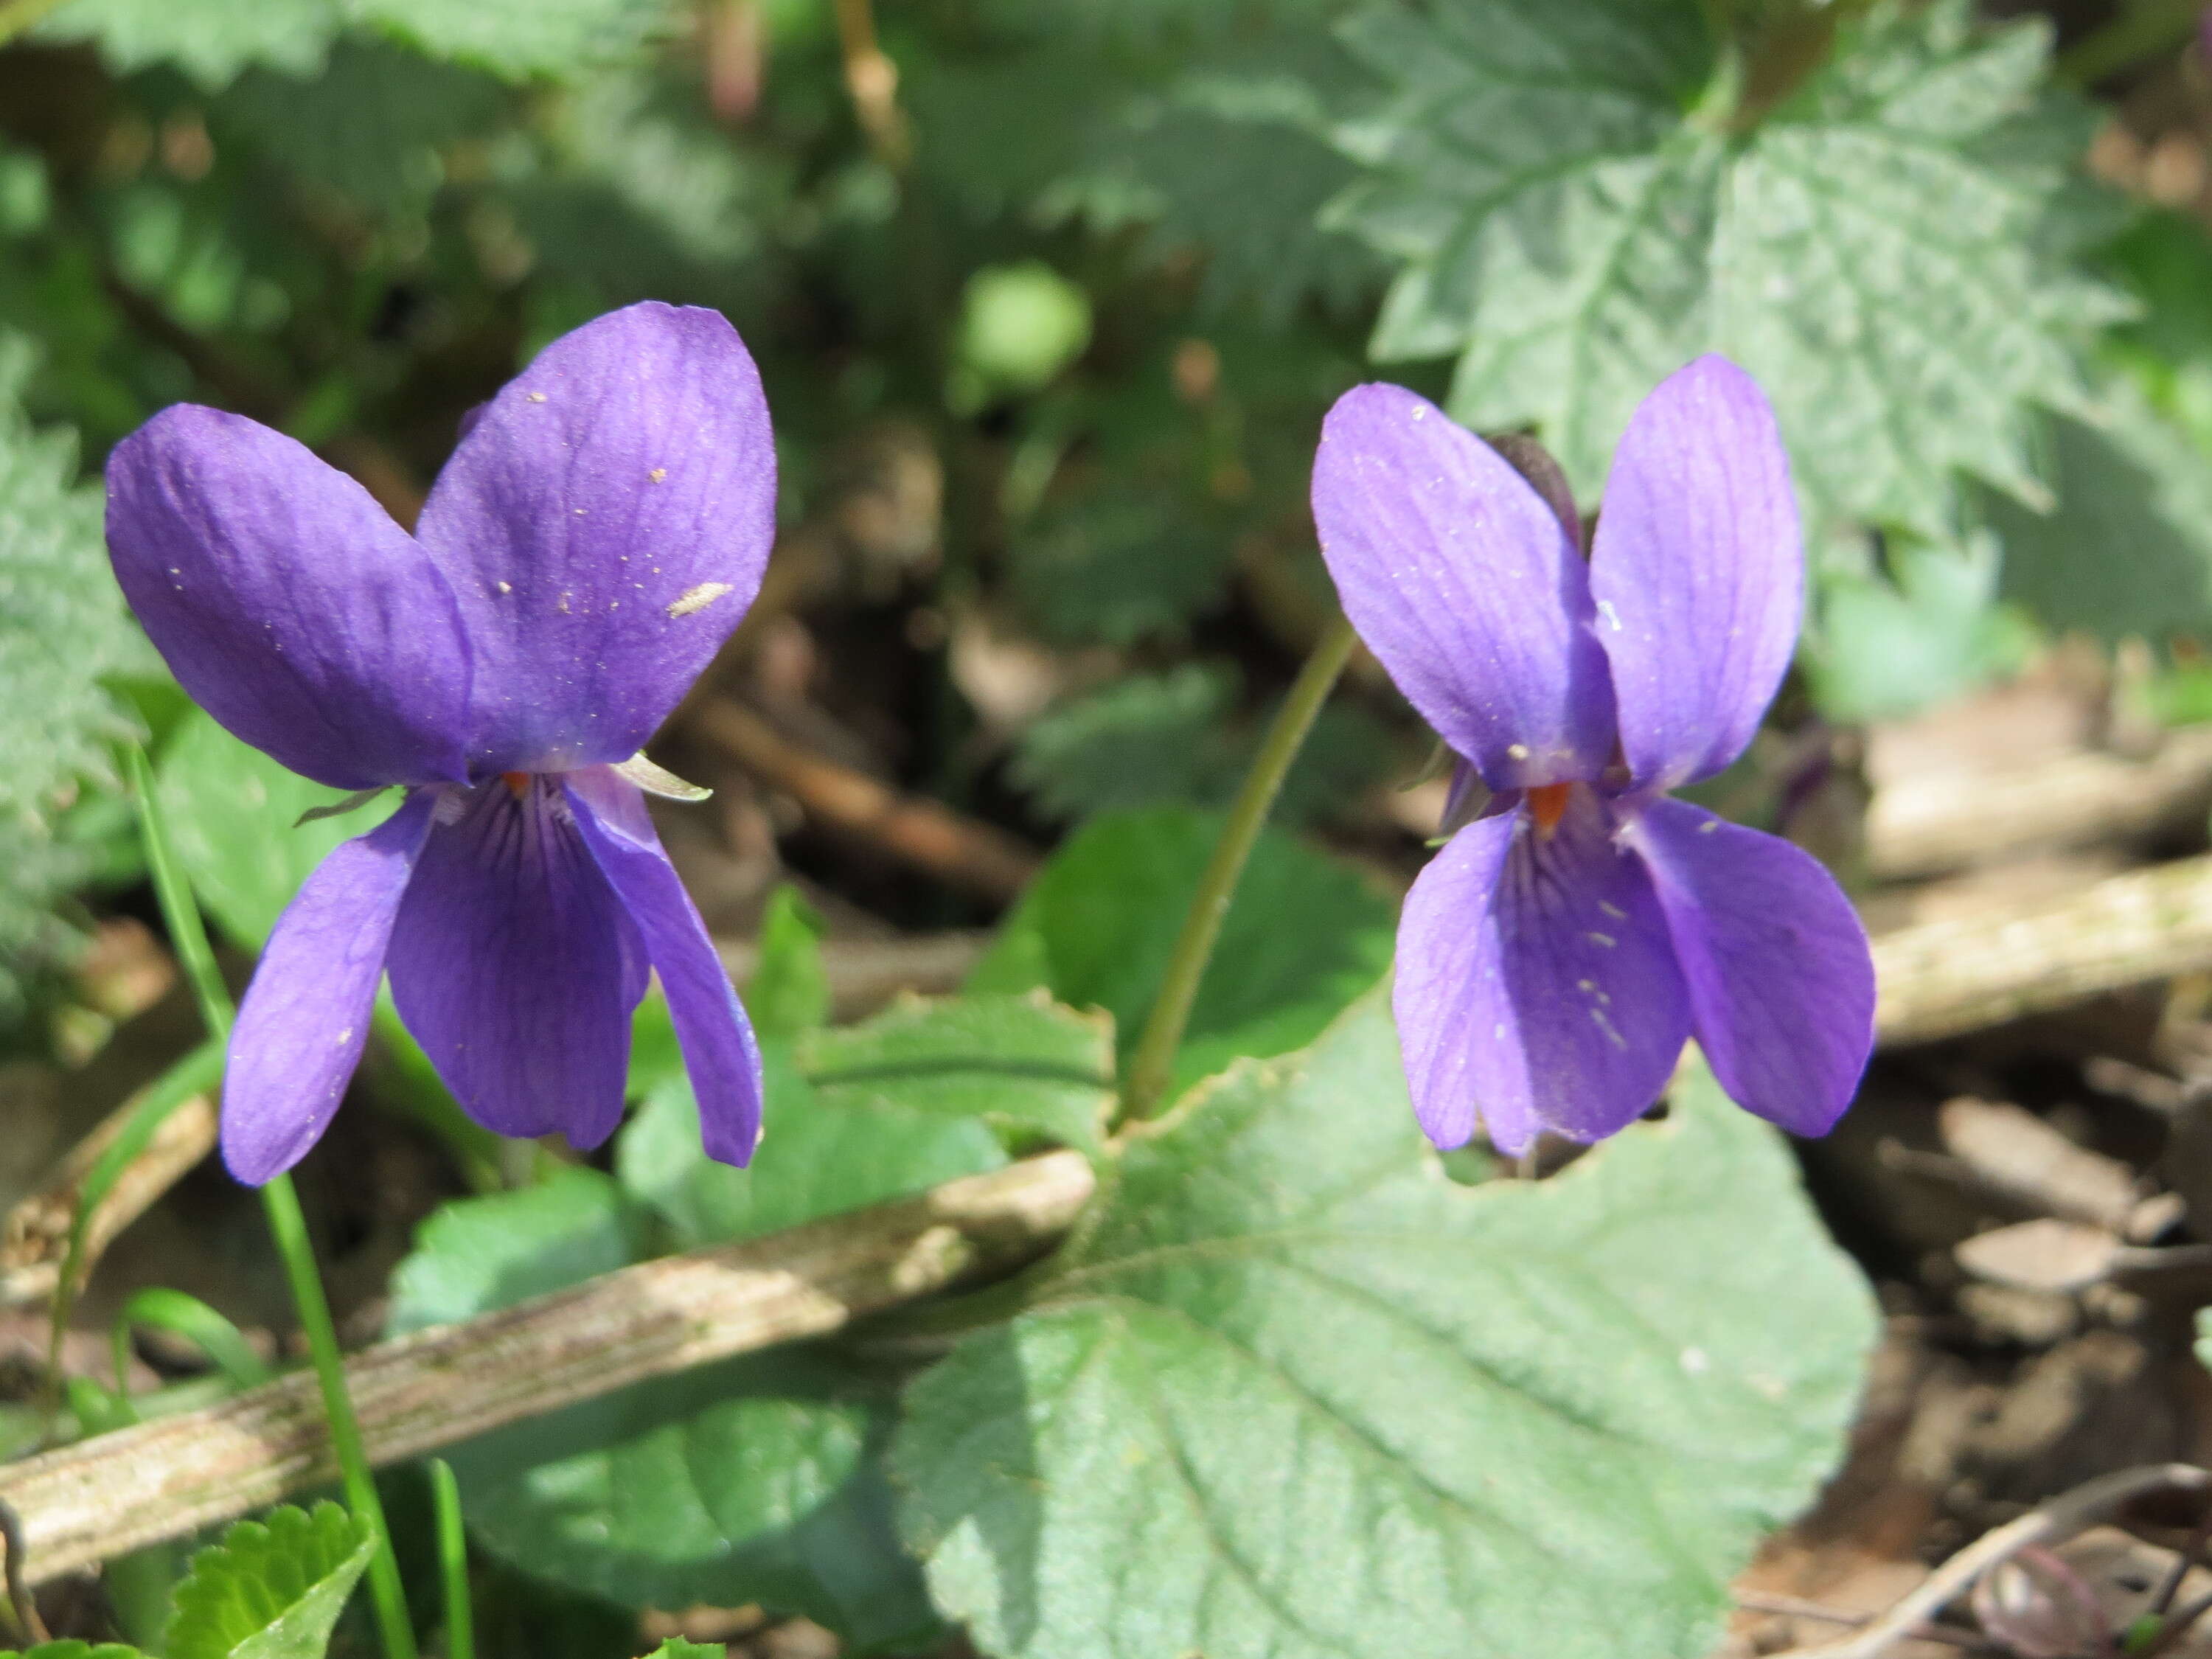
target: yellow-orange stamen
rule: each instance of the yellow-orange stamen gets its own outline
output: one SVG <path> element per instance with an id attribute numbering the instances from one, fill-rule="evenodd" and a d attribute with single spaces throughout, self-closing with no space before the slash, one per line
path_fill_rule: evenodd
<path id="1" fill-rule="evenodd" d="M 518 800 L 522 799 L 526 794 L 530 781 L 530 774 L 520 771 L 509 771 L 501 774 L 501 777 Z"/>
<path id="2" fill-rule="evenodd" d="M 1528 808 L 1540 832 L 1547 836 L 1554 830 L 1566 811 L 1573 785 L 1570 783 L 1556 783 L 1530 787 L 1527 796 Z"/>

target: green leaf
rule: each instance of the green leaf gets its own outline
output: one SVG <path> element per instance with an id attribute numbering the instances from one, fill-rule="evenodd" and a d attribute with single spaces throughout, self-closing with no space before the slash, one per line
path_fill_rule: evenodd
<path id="1" fill-rule="evenodd" d="M 110 745 L 137 733 L 137 723 L 105 684 L 111 676 L 159 672 L 108 570 L 102 533 L 100 492 L 76 486 L 75 443 L 65 431 L 38 432 L 25 420 L 17 401 L 33 363 L 25 343 L 0 329 L 0 703 L 9 713 L 0 737 L 0 1009 L 15 1001 L 23 977 L 64 948 L 68 933 L 52 919 L 50 907 L 94 866 L 90 850 L 68 839 L 65 814 L 87 786 L 113 786 Z"/>
<path id="2" fill-rule="evenodd" d="M 903 1534 L 923 1557 L 933 1598 L 987 1653 L 1011 1659 L 1072 1659 L 1099 1651 L 1281 1659 L 1382 1659 L 1482 1654 L 1698 1659 L 1718 1635 L 1733 1577 L 1765 1533 L 1808 1504 L 1841 1454 L 1876 1315 L 1867 1285 L 1814 1216 L 1781 1137 L 1728 1104 L 1702 1072 L 1680 1088 L 1668 1121 L 1635 1126 L 1550 1182 L 1455 1185 L 1413 1127 L 1384 996 L 1376 994 L 1299 1057 L 1238 1068 L 1133 1144 L 1098 1207 L 1010 1325 L 973 1335 L 910 1389 L 893 1455 Z"/>
<path id="3" fill-rule="evenodd" d="M 1337 204 L 1344 221 L 1403 263 L 1373 343 L 1383 358 L 1459 354 L 1451 412 L 1483 429 L 1536 424 L 1587 498 L 1637 400 L 1695 353 L 1721 350 L 1757 375 L 1774 401 L 1802 487 L 1818 516 L 1898 525 L 1940 538 L 1953 519 L 1960 471 L 2039 505 L 2049 498 L 2029 462 L 2033 406 L 2078 404 L 2077 351 L 2124 304 L 2068 263 L 2091 228 L 2069 173 L 2087 140 L 2087 114 L 2042 89 L 2050 30 L 2040 19 L 1983 31 L 1962 0 L 1912 8 L 1889 2 L 1838 22 L 1832 58 L 1745 136 L 1723 133 L 1725 112 L 1711 106 L 1718 62 L 1698 0 L 1610 0 L 1565 8 L 1535 0 L 1443 0 L 1422 8 L 1383 3 L 1363 14 L 1351 40 L 1395 94 L 1353 143 L 1371 174 Z"/>
<path id="4" fill-rule="evenodd" d="M 836 1097 L 817 1091 L 799 1074 L 782 1045 L 769 1043 L 763 1051 L 767 1080 L 763 1139 L 751 1165 L 743 1170 L 708 1159 L 701 1147 L 696 1106 L 687 1078 L 673 1076 L 651 1091 L 617 1141 L 615 1162 L 624 1189 L 657 1211 L 684 1246 L 751 1237 L 921 1190 L 944 1180 L 1000 1166 L 1006 1155 L 988 1127 L 979 1118 L 948 1116 L 854 1082 Z"/>
<path id="5" fill-rule="evenodd" d="M 422 1224 L 413 1249 L 393 1273 L 389 1328 L 394 1334 L 459 1321 L 562 1288 L 630 1264 L 644 1255 L 644 1229 L 636 1210 L 613 1178 L 587 1167 L 563 1166 L 536 1186 L 444 1204 Z"/>
<path id="6" fill-rule="evenodd" d="M 91 41 L 111 68 L 123 73 L 172 64 L 207 91 L 222 90 L 250 65 L 261 64 L 295 76 L 316 73 L 344 20 L 341 0 L 270 0 L 269 3 L 233 4 L 225 0 L 70 0 L 43 23 L 36 34 L 52 40 Z"/>
<path id="7" fill-rule="evenodd" d="M 649 1659 L 726 1659 L 726 1648 L 720 1644 L 709 1645 L 690 1642 L 678 1638 L 669 1638 Z"/>
<path id="8" fill-rule="evenodd" d="M 824 921 L 796 889 L 786 884 L 771 893 L 759 928 L 757 963 L 742 1000 L 756 1030 L 764 1038 L 792 1038 L 826 1023 L 830 1012 L 830 989 L 820 946 Z"/>
<path id="9" fill-rule="evenodd" d="M 1018 902 L 968 984 L 971 994 L 1020 992 L 1042 985 L 1070 1006 L 1102 1008 L 1113 1017 L 1123 1060 L 1148 1011 L 1220 826 L 1214 816 L 1177 808 L 1104 815 L 1088 823 L 1065 842 Z M 1211 966 L 1199 991 L 1174 1079 L 1178 1088 L 1214 1073 L 1238 1055 L 1269 1056 L 1303 1046 L 1384 971 L 1393 950 L 1395 908 L 1352 872 L 1273 830 L 1259 840 L 1223 925 Z"/>
<path id="10" fill-rule="evenodd" d="M 91 1644 L 74 1638 L 50 1642 L 35 1646 L 25 1653 L 14 1650 L 0 1650 L 0 1659 L 147 1659 L 138 1649 L 121 1644 Z"/>
<path id="11" fill-rule="evenodd" d="M 375 1548 L 373 1530 L 333 1503 L 323 1503 L 311 1513 L 291 1506 L 271 1510 L 264 1522 L 240 1521 L 228 1530 L 220 1544 L 198 1553 L 175 1592 L 175 1609 L 163 1644 L 167 1659 L 322 1659 L 340 1613 Z"/>
<path id="12" fill-rule="evenodd" d="M 367 832 L 395 808 L 398 796 L 384 795 L 347 812 L 300 822 L 303 815 L 344 799 L 341 793 L 308 781 L 232 736 L 204 711 L 195 708 L 178 724 L 157 757 L 156 787 L 175 850 L 203 903 L 225 932 L 241 945 L 258 950 L 307 876 L 339 844 Z"/>
<path id="13" fill-rule="evenodd" d="M 2005 543 L 2002 592 L 2054 627 L 2089 630 L 2110 640 L 2136 635 L 2161 642 L 2179 634 L 2212 632 L 2212 454 L 2154 409 L 2138 386 L 2114 375 L 2103 383 L 2097 404 L 2080 416 L 2051 417 L 2047 435 L 2060 500 L 2055 512 L 2038 516 L 1998 497 L 1986 502 L 1987 520 Z"/>
<path id="14" fill-rule="evenodd" d="M 899 1378 L 822 1345 L 741 1360 L 635 1388 L 471 1442 L 452 1454 L 472 1534 L 487 1552 L 520 1571 L 633 1607 L 760 1603 L 837 1628 L 857 1650 L 900 1642 L 933 1626 L 917 1572 L 896 1544 L 879 1458 Z M 465 1318 L 645 1258 L 652 1214 L 680 1246 L 748 1237 L 1000 1165 L 1006 1155 L 982 1121 L 869 1100 L 828 1104 L 793 1070 L 783 1042 L 767 1043 L 766 1136 L 750 1170 L 710 1163 L 701 1152 L 696 1105 L 679 1066 L 663 1068 L 616 1146 L 618 1178 L 570 1168 L 539 1188 L 447 1205 L 427 1225 L 393 1280 L 394 1329 Z"/>
<path id="15" fill-rule="evenodd" d="M 1036 993 L 932 1000 L 909 996 L 862 1024 L 815 1031 L 798 1046 L 797 1060 L 824 1109 L 870 1109 L 986 1124 L 1018 1151 L 1041 1139 L 1097 1152 L 1113 1102 L 1114 1041 L 1111 1023 L 1101 1014 L 1083 1015 Z"/>
<path id="16" fill-rule="evenodd" d="M 2001 556 L 1994 537 L 1978 532 L 1960 546 L 1932 546 L 1899 538 L 1889 548 L 1886 570 L 1828 568 L 1817 587 L 1817 610 L 1802 653 L 1812 688 L 1822 712 L 1833 720 L 1858 721 L 1898 717 L 1967 691 L 2020 665 L 2032 643 L 2032 629 L 1998 601 Z M 2014 507 L 2021 518 L 2033 523 L 2033 517 Z"/>

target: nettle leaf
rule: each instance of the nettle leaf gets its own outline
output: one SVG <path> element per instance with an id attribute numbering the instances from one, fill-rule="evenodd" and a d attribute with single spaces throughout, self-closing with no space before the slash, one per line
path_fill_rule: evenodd
<path id="1" fill-rule="evenodd" d="M 1103 641 L 1124 647 L 1156 634 L 1179 629 L 1217 601 L 1227 581 L 1233 556 L 1232 540 L 1170 489 L 1157 486 L 1131 492 L 1125 483 L 1100 482 L 1049 507 L 1016 537 L 1009 550 L 1011 585 L 1015 594 L 1049 637 L 1065 642 Z"/>
<path id="2" fill-rule="evenodd" d="M 968 983 L 971 994 L 1018 992 L 1042 985 L 1063 1004 L 1103 1009 L 1113 1018 L 1123 1060 L 1139 1032 L 1220 827 L 1217 817 L 1186 809 L 1163 808 L 1099 816 L 1069 837 L 1018 902 Z M 1174 1079 L 1178 1088 L 1217 1072 L 1239 1055 L 1266 1057 L 1303 1046 L 1384 971 L 1394 947 L 1395 907 L 1351 871 L 1278 831 L 1263 831 L 1237 891 L 1194 1004 Z"/>
<path id="3" fill-rule="evenodd" d="M 0 700 L 9 714 L 0 735 L 0 858 L 9 872 L 0 889 L 0 1005 L 14 1000 L 21 975 L 59 946 L 63 938 L 47 908 L 89 872 L 91 857 L 62 836 L 64 813 L 88 785 L 112 785 L 112 744 L 137 734 L 138 724 L 104 683 L 111 675 L 159 672 L 154 655 L 131 620 L 106 563 L 99 489 L 76 486 L 75 443 L 68 433 L 35 431 L 16 402 L 32 367 L 30 349 L 21 341 L 0 331 Z"/>
<path id="4" fill-rule="evenodd" d="M 1103 234 L 1139 224 L 1145 249 L 1155 260 L 1196 251 L 1206 256 L 1204 295 L 1215 308 L 1243 304 L 1278 322 L 1310 294 L 1340 307 L 1373 289 L 1381 275 L 1376 260 L 1355 240 L 1321 226 L 1318 211 L 1352 173 L 1327 139 L 1337 100 L 1357 80 L 1357 69 L 1327 32 L 1346 0 L 1115 6 L 1070 3 L 979 8 L 982 46 L 968 55 L 940 52 L 918 62 L 906 90 L 931 141 L 921 158 L 957 197 L 985 212 L 1018 211 L 1048 223 L 1079 218 Z"/>
<path id="5" fill-rule="evenodd" d="M 776 219 L 792 194 L 793 163 L 762 145 L 742 145 L 714 121 L 694 83 L 672 71 L 639 67 L 602 73 L 584 80 L 544 111 L 543 153 L 502 155 L 501 195 L 536 258 L 535 270 L 599 295 L 574 321 L 580 323 L 601 307 L 673 292 L 729 308 L 758 299 Z"/>
<path id="6" fill-rule="evenodd" d="M 815 1031 L 798 1045 L 797 1060 L 824 1109 L 888 1110 L 986 1124 L 1018 1151 L 1046 1140 L 1097 1152 L 1113 1100 L 1114 1038 L 1111 1021 L 1104 1015 L 1079 1013 L 1037 990 L 1025 994 L 930 1000 L 910 996 L 861 1024 Z"/>
<path id="7" fill-rule="evenodd" d="M 2042 89 L 2050 32 L 2041 19 L 1983 30 L 1963 0 L 1914 8 L 1887 3 L 1838 23 L 1832 58 L 1746 136 L 1725 133 L 1727 112 L 1709 107 L 1719 62 L 1698 0 L 1608 0 L 1566 9 L 1533 0 L 1391 0 L 1363 14 L 1347 38 L 1396 95 L 1351 142 L 1371 174 L 1337 204 L 1342 221 L 1403 263 L 1372 345 L 1384 359 L 1459 354 L 1451 412 L 1481 429 L 1535 424 L 1588 498 L 1636 401 L 1697 352 L 1723 351 L 1758 376 L 1775 402 L 1802 487 L 1817 514 L 1946 533 L 1961 471 L 2039 506 L 2049 499 L 2029 460 L 2033 405 L 2076 406 L 2078 349 L 2125 305 L 2067 263 L 2094 223 L 2069 170 L 2086 143 L 2087 114 Z"/>
<path id="8" fill-rule="evenodd" d="M 247 72 L 209 112 L 218 144 L 233 138 L 250 145 L 278 167 L 343 193 L 368 207 L 385 210 L 422 206 L 444 179 L 440 150 L 492 127 L 508 107 L 513 94 L 498 81 L 465 67 L 443 64 L 388 41 L 355 37 L 338 40 L 320 73 L 312 82 L 262 68 Z"/>
<path id="9" fill-rule="evenodd" d="M 632 56 L 665 24 L 665 9 L 655 0 L 475 0 L 460 6 L 446 0 L 345 0 L 353 20 L 391 31 L 432 56 L 471 64 L 514 78 L 540 75 L 574 78 L 580 70 Z"/>
<path id="10" fill-rule="evenodd" d="M 322 1659 L 340 1613 L 375 1548 L 371 1528 L 333 1503 L 323 1503 L 311 1512 L 287 1506 L 271 1510 L 264 1521 L 234 1523 L 219 1544 L 194 1555 L 187 1575 L 174 1590 L 175 1609 L 162 1644 L 167 1659 Z"/>
<path id="11" fill-rule="evenodd" d="M 1698 1659 L 1719 1632 L 1731 1580 L 1764 1534 L 1808 1502 L 1840 1455 L 1876 1320 L 1868 1285 L 1817 1220 L 1781 1137 L 1731 1107 L 1702 1072 L 1678 1089 L 1668 1121 L 1635 1126 L 1549 1182 L 1455 1185 L 1413 1127 L 1383 996 L 1351 1012 L 1305 1054 L 1233 1071 L 1130 1145 L 1099 1206 L 1011 1324 L 973 1335 L 910 1389 L 892 1457 L 903 1534 L 923 1557 L 933 1596 L 986 1653 L 1013 1659 L 1084 1659 L 1103 1651 L 1249 1659 L 1457 1659 L 1467 1653 Z"/>
<path id="12" fill-rule="evenodd" d="M 1099 811 L 1174 803 L 1217 804 L 1235 785 L 1235 744 L 1221 726 L 1238 695 L 1236 672 L 1216 664 L 1186 662 L 1162 673 L 1134 675 L 1060 703 L 1024 730 L 1010 771 L 1014 782 L 1036 797 L 1040 808 L 1059 818 L 1073 819 Z"/>
<path id="13" fill-rule="evenodd" d="M 1228 726 L 1239 690 L 1236 671 L 1214 663 L 1185 663 L 1163 673 L 1133 675 L 1058 705 L 1023 731 L 1010 772 L 1014 782 L 1035 795 L 1039 808 L 1065 820 L 1099 812 L 1169 805 L 1225 807 L 1233 797 L 1274 712 Z M 1389 763 L 1391 734 L 1363 710 L 1340 702 L 1324 708 L 1284 784 L 1274 821 L 1296 827 L 1334 816 L 1379 780 Z"/>
<path id="14" fill-rule="evenodd" d="M 317 72 L 345 20 L 342 0 L 273 0 L 270 3 L 238 4 L 228 0 L 68 0 L 34 33 L 49 40 L 91 41 L 111 67 L 124 74 L 166 64 L 174 65 L 206 91 L 220 91 L 250 66 L 258 64 L 301 76 Z"/>

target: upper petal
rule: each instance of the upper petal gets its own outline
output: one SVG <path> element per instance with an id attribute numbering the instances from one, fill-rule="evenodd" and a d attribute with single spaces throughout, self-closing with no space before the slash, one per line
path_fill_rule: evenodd
<path id="1" fill-rule="evenodd" d="M 396 914 L 430 826 L 435 793 L 417 790 L 378 829 L 336 848 L 311 873 L 273 928 L 232 1032 L 222 1095 L 221 1137 L 224 1161 L 237 1180 L 257 1186 L 292 1166 L 315 1144 L 337 1109 L 363 1050 Z"/>
<path id="2" fill-rule="evenodd" d="M 1352 623 L 1424 718 L 1498 790 L 1596 777 L 1610 759 L 1614 739 L 1612 688 L 1606 659 L 1591 632 L 1593 608 L 1583 562 L 1553 511 L 1504 459 L 1424 398 L 1395 386 L 1368 384 L 1344 394 L 1328 416 L 1315 464 L 1311 503 L 1324 556 Z"/>
<path id="3" fill-rule="evenodd" d="M 762 1058 L 753 1030 L 707 929 L 657 838 L 640 790 L 610 769 L 593 768 L 568 775 L 566 787 L 586 845 L 631 914 L 660 978 L 697 1103 L 704 1148 L 710 1158 L 741 1167 L 750 1162 L 761 1133 L 763 1082 Z"/>
<path id="4" fill-rule="evenodd" d="M 447 789 L 392 932 L 388 963 L 396 1008 L 459 1102 L 477 1120 L 500 1134 L 530 1138 L 558 1130 L 580 1150 L 603 1142 L 619 1123 L 625 1096 L 632 1013 L 648 978 L 641 945 L 623 907 L 584 846 L 572 811 L 556 781 L 533 777 L 518 793 L 501 780 L 472 789 Z"/>
<path id="5" fill-rule="evenodd" d="M 1689 1029 L 1686 1000 L 1663 918 L 1641 864 L 1613 845 L 1610 811 L 1589 790 L 1578 790 L 1554 832 L 1543 836 L 1525 811 L 1480 820 L 1461 830 L 1419 878 L 1407 900 L 1398 941 L 1395 1006 L 1417 1115 L 1440 1146 L 1465 1141 L 1479 1118 L 1498 1150 L 1517 1157 L 1543 1129 L 1587 1143 L 1616 1132 L 1650 1107 L 1663 1090 Z"/>
<path id="6" fill-rule="evenodd" d="M 137 616 L 186 691 L 235 735 L 315 781 L 348 789 L 462 778 L 471 663 L 453 596 L 430 556 L 355 482 L 289 438 L 241 416 L 191 404 L 166 409 L 114 448 L 107 465 L 106 534 L 115 574 Z"/>
<path id="7" fill-rule="evenodd" d="M 556 770 L 623 759 L 638 751 L 704 667 L 757 594 L 775 532 L 775 461 L 766 403 L 753 362 L 729 322 L 713 311 L 646 302 L 606 315 L 554 342 L 482 412 L 436 481 L 416 532 L 443 563 L 460 603 L 477 661 L 470 746 L 478 777 L 503 770 Z"/>
<path id="8" fill-rule="evenodd" d="M 1853 907 L 1823 865 L 1790 842 L 1729 823 L 1685 802 L 1659 799 L 1641 807 L 1626 823 L 1623 837 L 1648 866 L 1686 981 L 1696 1036 L 1723 1089 L 1743 1107 L 1796 1134 L 1824 1134 L 1850 1104 L 1873 1047 L 1875 981 L 1867 936 Z"/>
<path id="9" fill-rule="evenodd" d="M 1802 619 L 1805 565 L 1789 464 L 1769 403 L 1753 379 L 1725 358 L 1706 355 L 1664 380 L 1638 407 L 1613 457 L 1595 536 L 1590 580 L 1598 610 L 1597 635 L 1612 663 L 1624 757 L 1638 784 L 1665 789 L 1721 771 L 1746 748 L 1789 665 Z"/>

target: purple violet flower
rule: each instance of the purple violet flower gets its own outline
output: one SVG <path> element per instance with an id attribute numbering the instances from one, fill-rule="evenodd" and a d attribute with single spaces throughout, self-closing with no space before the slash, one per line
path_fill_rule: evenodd
<path id="1" fill-rule="evenodd" d="M 1383 384 L 1347 392 L 1328 416 L 1316 461 L 1312 500 L 1322 549 L 1348 616 L 1401 689 L 1461 759 L 1463 797 L 1475 775 L 1495 793 L 1481 816 L 1457 829 L 1407 895 L 1399 937 L 1394 1003 L 1413 1104 L 1424 1129 L 1440 1147 L 1464 1144 L 1480 1122 L 1499 1151 L 1518 1157 L 1545 1131 L 1588 1143 L 1617 1132 L 1655 1103 L 1693 1032 L 1723 1086 L 1739 1104 L 1797 1134 L 1824 1133 L 1848 1105 L 1872 1048 L 1875 985 L 1867 936 L 1826 869 L 1798 848 L 1667 797 L 1666 791 L 1717 774 L 1743 752 L 1787 668 L 1802 619 L 1804 564 L 1787 459 L 1764 393 L 1740 368 L 1709 355 L 1668 378 L 1638 409 L 1615 454 L 1587 566 L 1568 526 L 1499 454 L 1415 394 Z"/>
<path id="2" fill-rule="evenodd" d="M 185 690 L 234 734 L 308 778 L 349 792 L 404 786 L 404 801 L 379 828 L 337 848 L 305 882 L 270 939 L 230 1041 L 221 1124 L 225 1162 L 241 1181 L 259 1184 L 296 1163 L 326 1128 L 362 1053 L 378 983 L 388 968 L 398 1011 L 469 1114 L 502 1135 L 562 1133 L 579 1148 L 603 1142 L 622 1115 L 632 1012 L 658 969 L 695 1089 L 708 1152 L 742 1165 L 759 1135 L 762 1071 L 754 1036 L 702 923 L 657 839 L 636 782 L 665 778 L 634 760 L 756 596 L 773 537 L 776 472 L 769 415 L 754 362 L 729 323 L 712 311 L 641 303 L 557 339 L 480 412 L 440 476 L 410 537 L 353 481 L 289 438 L 239 416 L 187 404 L 167 409 L 117 447 L 108 465 L 107 532 L 115 572 L 137 615 Z"/>

